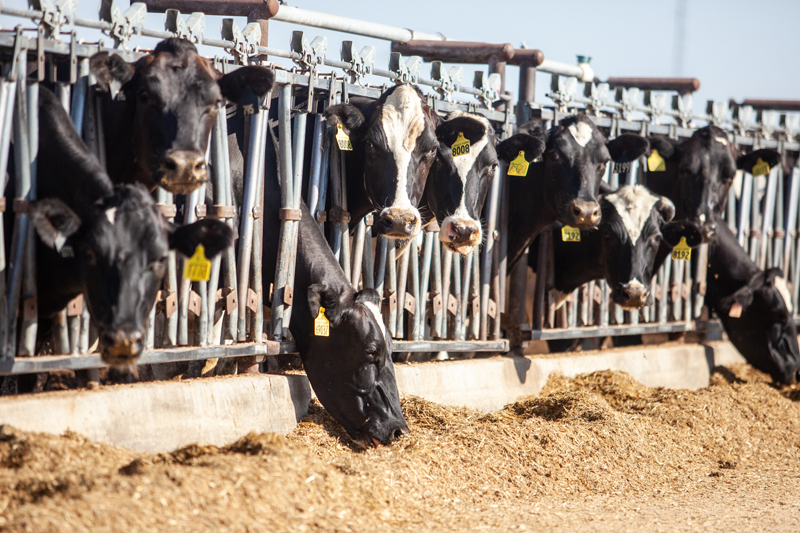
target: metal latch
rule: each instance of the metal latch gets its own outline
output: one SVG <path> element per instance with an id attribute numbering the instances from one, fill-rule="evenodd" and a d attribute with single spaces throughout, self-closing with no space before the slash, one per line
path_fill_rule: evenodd
<path id="1" fill-rule="evenodd" d="M 651 119 L 651 123 L 658 124 L 660 117 L 662 117 L 667 109 L 668 105 L 668 94 L 661 92 L 655 94 L 650 90 L 646 90 L 644 93 L 644 102 L 645 106 L 649 106 L 649 112 Z"/>
<path id="2" fill-rule="evenodd" d="M 632 114 L 636 109 L 639 99 L 640 89 L 635 87 L 629 88 L 618 87 L 616 91 L 616 101 L 622 105 L 622 115 L 625 120 L 629 120 Z"/>
<path id="3" fill-rule="evenodd" d="M 42 12 L 41 24 L 44 25 L 46 36 L 60 40 L 60 32 L 63 26 L 68 25 L 73 25 L 75 16 L 77 9 L 77 0 L 28 0 L 28 3 L 31 8 Z"/>
<path id="4" fill-rule="evenodd" d="M 352 41 L 343 41 L 340 50 L 340 57 L 342 61 L 350 64 L 349 68 L 345 69 L 350 75 L 351 79 L 351 83 L 357 84 L 361 86 L 365 86 L 364 77 L 372 74 L 376 58 L 376 51 L 374 46 L 364 46 L 359 54 Z"/>
<path id="5" fill-rule="evenodd" d="M 255 22 L 248 23 L 245 27 L 244 31 L 240 31 L 233 18 L 226 18 L 222 20 L 221 33 L 222 39 L 233 43 L 232 47 L 228 49 L 230 53 L 236 57 L 237 63 L 242 64 L 248 63 L 250 57 L 258 55 L 258 49 L 261 38 L 261 29 L 259 23 Z"/>
<path id="6" fill-rule="evenodd" d="M 588 106 L 592 108 L 593 111 L 597 112 L 602 108 L 607 106 L 610 92 L 610 87 L 608 83 L 602 83 L 598 84 L 592 83 L 586 83 L 584 89 L 584 96 L 590 99 Z"/>
<path id="7" fill-rule="evenodd" d="M 99 15 L 100 19 L 111 24 L 112 28 L 106 33 L 114 39 L 116 49 L 121 45 L 124 50 L 128 51 L 127 44 L 133 37 L 141 36 L 141 32 L 147 16 L 147 8 L 145 4 L 140 2 L 132 3 L 128 10 L 123 14 L 120 9 L 113 0 L 101 0 Z"/>
<path id="8" fill-rule="evenodd" d="M 418 83 L 422 61 L 422 58 L 418 56 L 413 56 L 403 59 L 401 54 L 397 52 L 390 53 L 389 70 L 397 75 L 395 83 Z"/>
<path id="9" fill-rule="evenodd" d="M 183 19 L 179 10 L 175 9 L 167 9 L 165 15 L 165 21 L 164 25 L 166 30 L 173 33 L 178 37 L 189 41 L 198 45 L 202 44 L 205 28 L 205 14 L 201 12 L 195 12 L 190 15 L 187 20 Z"/>
<path id="10" fill-rule="evenodd" d="M 728 102 L 723 102 L 707 101 L 706 112 L 711 118 L 712 123 L 716 125 L 720 125 L 725 122 L 729 111 L 729 107 Z"/>
<path id="11" fill-rule="evenodd" d="M 292 52 L 299 54 L 302 57 L 293 61 L 303 68 L 313 70 L 318 65 L 323 64 L 326 57 L 328 45 L 326 36 L 317 36 L 310 44 L 302 31 L 293 31 L 292 35 L 290 48 Z"/>
<path id="12" fill-rule="evenodd" d="M 463 68 L 460 66 L 453 66 L 450 70 L 446 72 L 441 61 L 433 61 L 431 64 L 431 78 L 436 81 L 440 82 L 442 86 L 436 89 L 445 101 L 452 102 L 453 93 L 461 89 L 463 78 Z"/>
<path id="13" fill-rule="evenodd" d="M 481 91 L 481 95 L 478 97 L 482 104 L 487 108 L 491 106 L 491 104 L 499 99 L 499 93 L 501 86 L 501 76 L 497 72 L 489 75 L 482 71 L 476 71 L 474 74 L 473 83 L 473 87 Z"/>
<path id="14" fill-rule="evenodd" d="M 672 103 L 673 110 L 677 111 L 679 115 L 679 120 L 683 127 L 687 127 L 693 116 L 693 93 L 688 93 L 684 95 L 674 95 Z"/>

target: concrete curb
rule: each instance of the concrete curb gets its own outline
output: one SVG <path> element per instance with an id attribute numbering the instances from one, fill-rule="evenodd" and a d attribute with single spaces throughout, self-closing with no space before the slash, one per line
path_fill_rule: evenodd
<path id="1" fill-rule="evenodd" d="M 304 375 L 283 376 L 262 374 L 172 382 L 160 382 L 106 387 L 96 391 L 73 391 L 0 398 L 0 424 L 9 424 L 22 430 L 58 434 L 71 430 L 96 441 L 144 452 L 166 452 L 192 443 L 226 445 L 252 431 L 288 434 L 306 413 L 313 393 Z M 524 358 L 501 357 L 440 363 L 402 364 L 395 366 L 400 394 L 413 395 L 444 405 L 463 406 L 486 412 L 497 410 L 523 396 L 539 394 L 551 372 L 557 371 L 567 376 L 607 369 L 625 371 L 644 384 L 653 387 L 696 389 L 707 386 L 713 366 L 745 361 L 729 343 L 720 342 L 706 345 L 673 344 Z"/>

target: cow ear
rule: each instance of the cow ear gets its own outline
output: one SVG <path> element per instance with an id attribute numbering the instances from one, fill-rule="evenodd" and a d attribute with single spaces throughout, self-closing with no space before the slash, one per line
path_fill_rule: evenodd
<path id="1" fill-rule="evenodd" d="M 752 174 L 753 168 L 758 162 L 759 159 L 768 164 L 771 169 L 781 164 L 781 156 L 779 152 L 769 149 L 759 149 L 739 157 L 736 162 L 737 168 Z"/>
<path id="2" fill-rule="evenodd" d="M 647 153 L 648 157 L 653 150 L 657 150 L 660 156 L 661 156 L 665 159 L 671 159 L 677 150 L 677 142 L 669 138 L 662 136 L 654 136 L 648 136 L 649 148 Z"/>
<path id="3" fill-rule="evenodd" d="M 459 133 L 463 133 L 464 137 L 469 140 L 471 144 L 477 143 L 487 134 L 487 128 L 483 122 L 474 118 L 465 116 L 459 116 L 450 120 L 444 121 L 437 127 L 436 132 L 437 139 L 446 146 L 451 146 L 457 140 Z"/>
<path id="4" fill-rule="evenodd" d="M 269 93 L 274 83 L 275 76 L 272 70 L 268 68 L 257 66 L 244 66 L 221 77 L 217 82 L 220 88 L 222 94 L 227 100 L 238 104 L 244 95 L 249 91 L 253 93 L 259 98 L 263 97 Z"/>
<path id="5" fill-rule="evenodd" d="M 62 201 L 58 199 L 45 199 L 33 203 L 31 209 L 31 221 L 42 242 L 47 246 L 60 252 L 67 238 L 76 233 L 81 224 L 80 218 Z"/>
<path id="6" fill-rule="evenodd" d="M 233 230 L 225 223 L 216 219 L 204 219 L 194 223 L 178 227 L 170 226 L 169 239 L 169 247 L 178 251 L 189 258 L 193 255 L 198 245 L 204 245 L 206 258 L 212 258 L 233 244 Z"/>
<path id="7" fill-rule="evenodd" d="M 359 134 L 366 121 L 362 112 L 356 107 L 350 104 L 340 104 L 329 107 L 324 114 L 331 128 L 335 130 L 337 125 L 341 125 L 347 134 L 353 136 Z"/>
<path id="8" fill-rule="evenodd" d="M 524 151 L 524 157 L 529 163 L 540 156 L 545 151 L 545 142 L 543 133 L 540 129 L 535 131 L 533 135 L 526 133 L 518 133 L 498 144 L 496 150 L 499 158 L 509 163 L 518 157 L 520 151 Z"/>
<path id="9" fill-rule="evenodd" d="M 719 310 L 726 315 L 737 317 L 751 305 L 753 300 L 753 293 L 750 287 L 746 285 L 735 292 L 731 295 L 720 300 Z M 739 309 L 732 310 L 735 304 L 738 304 Z"/>
<path id="10" fill-rule="evenodd" d="M 629 163 L 637 159 L 649 151 L 649 144 L 647 139 L 639 135 L 633 134 L 622 134 L 607 143 L 606 145 L 612 160 L 618 163 Z"/>
<path id="11" fill-rule="evenodd" d="M 108 92 L 111 82 L 116 81 L 123 85 L 132 79 L 135 71 L 134 65 L 128 63 L 117 54 L 111 54 L 107 52 L 100 52 L 90 57 L 90 71 L 97 81 L 97 88 L 103 92 Z"/>
<path id="12" fill-rule="evenodd" d="M 325 307 L 325 317 L 330 321 L 332 326 L 336 326 L 340 323 L 341 313 L 339 298 L 339 293 L 324 283 L 319 283 L 309 286 L 307 293 L 310 311 L 312 317 L 317 317 L 321 307 Z"/>
<path id="13" fill-rule="evenodd" d="M 778 268 L 770 268 L 765 271 L 764 276 L 764 284 L 771 287 L 775 285 L 775 278 L 783 278 L 784 276 L 782 269 Z"/>
<path id="14" fill-rule="evenodd" d="M 679 244 L 682 237 L 685 237 L 687 245 L 694 248 L 703 243 L 703 235 L 698 231 L 694 225 L 681 222 L 670 222 L 662 226 L 661 231 L 663 240 L 669 247 L 673 247 Z"/>
<path id="15" fill-rule="evenodd" d="M 662 196 L 655 205 L 655 207 L 659 212 L 665 222 L 670 222 L 674 218 L 676 209 L 672 201 L 667 198 Z"/>

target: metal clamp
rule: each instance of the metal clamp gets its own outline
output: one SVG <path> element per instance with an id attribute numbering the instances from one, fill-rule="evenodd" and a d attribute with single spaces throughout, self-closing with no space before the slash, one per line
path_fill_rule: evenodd
<path id="1" fill-rule="evenodd" d="M 796 138 L 799 133 L 800 135 L 800 115 L 795 114 L 789 115 L 785 114 L 781 116 L 781 125 L 784 129 L 786 134 L 787 139 L 792 139 Z"/>
<path id="2" fill-rule="evenodd" d="M 780 117 L 778 111 L 774 110 L 768 110 L 764 109 L 757 112 L 757 119 L 760 123 L 760 128 L 764 137 L 769 139 L 772 138 L 774 132 L 779 126 Z"/>
<path id="3" fill-rule="evenodd" d="M 388 70 L 396 74 L 395 83 L 418 83 L 422 60 L 421 56 L 413 56 L 403 59 L 401 54 L 393 51 L 390 55 Z"/>
<path id="4" fill-rule="evenodd" d="M 672 106 L 673 110 L 677 111 L 679 115 L 678 118 L 683 127 L 687 127 L 693 116 L 693 93 L 688 93 L 684 95 L 674 95 L 673 97 Z"/>
<path id="5" fill-rule="evenodd" d="M 147 11 L 146 4 L 139 2 L 132 3 L 129 9 L 123 14 L 120 9 L 113 0 L 101 0 L 99 15 L 100 19 L 111 24 L 112 28 L 106 33 L 114 39 L 116 49 L 121 45 L 124 50 L 128 50 L 127 45 L 128 41 L 137 36 L 141 36 L 141 31 L 146 21 Z"/>
<path id="6" fill-rule="evenodd" d="M 445 101 L 453 102 L 453 93 L 461 89 L 463 78 L 463 68 L 460 66 L 453 66 L 450 70 L 446 72 L 441 61 L 433 61 L 431 64 L 431 78 L 436 81 L 440 82 L 442 86 L 436 89 Z"/>
<path id="7" fill-rule="evenodd" d="M 281 208 L 279 211 L 279 220 L 294 221 L 299 221 L 302 217 L 302 213 L 300 209 L 290 208 Z"/>
<path id="8" fill-rule="evenodd" d="M 723 102 L 707 101 L 706 112 L 711 118 L 712 123 L 719 126 L 725 122 L 729 111 L 729 107 L 728 102 Z"/>
<path id="9" fill-rule="evenodd" d="M 600 109 L 607 106 L 610 92 L 610 85 L 606 83 L 597 84 L 593 83 L 586 83 L 584 87 L 584 96 L 590 99 L 589 107 L 596 113 L 600 111 Z"/>
<path id="10" fill-rule="evenodd" d="M 749 129 L 753 129 L 756 124 L 756 113 L 752 106 L 747 105 L 745 106 L 735 106 L 733 109 L 733 117 L 740 132 L 743 134 Z"/>
<path id="11" fill-rule="evenodd" d="M 501 78 L 500 74 L 496 73 L 488 75 L 482 71 L 476 71 L 474 74 L 473 83 L 473 87 L 482 93 L 477 97 L 486 108 L 491 107 L 492 103 L 499 99 L 499 93 L 501 86 Z"/>
<path id="12" fill-rule="evenodd" d="M 198 45 L 202 44 L 205 28 L 205 14 L 201 12 L 195 12 L 190 15 L 187 20 L 183 19 L 179 10 L 175 9 L 167 9 L 165 15 L 165 20 L 164 25 L 166 30 L 173 33 L 178 37 L 189 41 Z"/>
<path id="13" fill-rule="evenodd" d="M 77 0 L 28 0 L 28 3 L 31 8 L 42 12 L 41 24 L 45 27 L 46 36 L 60 40 L 60 33 L 63 26 L 68 25 L 73 25 L 77 8 Z"/>
<path id="14" fill-rule="evenodd" d="M 294 59 L 295 63 L 306 69 L 314 70 L 318 65 L 323 64 L 326 57 L 328 45 L 326 36 L 317 36 L 310 44 L 302 31 L 293 31 L 290 46 L 291 51 L 300 55 L 301 59 Z"/>
<path id="15" fill-rule="evenodd" d="M 668 95 L 662 92 L 655 94 L 650 90 L 646 90 L 644 93 L 644 104 L 650 108 L 649 113 L 652 123 L 658 124 L 660 119 L 664 114 L 668 107 Z"/>
<path id="16" fill-rule="evenodd" d="M 251 57 L 258 55 L 258 49 L 261 38 L 261 30 L 260 25 L 256 22 L 248 23 L 245 27 L 244 31 L 240 31 L 233 18 L 226 18 L 222 20 L 221 35 L 223 40 L 231 41 L 233 45 L 228 51 L 236 57 L 236 61 L 240 64 L 246 64 Z"/>
<path id="17" fill-rule="evenodd" d="M 560 112 L 565 112 L 570 103 L 575 99 L 577 92 L 577 78 L 569 76 L 562 76 L 553 74 L 551 78 L 551 93 L 546 95 L 555 102 Z"/>
<path id="18" fill-rule="evenodd" d="M 640 89 L 635 87 L 629 88 L 618 87 L 615 94 L 616 101 L 622 105 L 622 114 L 624 119 L 628 121 L 638 104 Z"/>
<path id="19" fill-rule="evenodd" d="M 334 207 L 329 210 L 327 214 L 327 221 L 337 223 L 349 223 L 351 219 L 350 213 L 339 208 Z"/>
<path id="20" fill-rule="evenodd" d="M 365 85 L 363 78 L 367 75 L 372 75 L 376 58 L 376 51 L 374 46 L 367 46 L 363 47 L 360 53 L 357 53 L 355 46 L 352 41 L 343 41 L 340 50 L 340 57 L 342 61 L 350 64 L 349 68 L 345 69 L 351 75 L 351 83 L 357 84 L 361 86 Z"/>

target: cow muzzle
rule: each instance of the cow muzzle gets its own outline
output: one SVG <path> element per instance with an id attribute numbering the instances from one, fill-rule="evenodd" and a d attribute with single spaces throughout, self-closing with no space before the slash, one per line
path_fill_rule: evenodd
<path id="1" fill-rule="evenodd" d="M 379 216 L 376 226 L 377 231 L 386 237 L 399 239 L 413 237 L 419 232 L 420 224 L 420 217 L 418 212 L 412 208 L 400 208 L 390 207 L 382 210 Z"/>
<path id="2" fill-rule="evenodd" d="M 599 204 L 595 201 L 576 201 L 572 202 L 569 208 L 569 212 L 572 220 L 569 225 L 575 226 L 580 229 L 591 229 L 597 227 L 601 218 L 601 212 Z"/>
<path id="3" fill-rule="evenodd" d="M 650 292 L 648 288 L 636 280 L 625 284 L 619 285 L 612 295 L 614 302 L 627 310 L 640 309 L 650 303 Z"/>
<path id="4" fill-rule="evenodd" d="M 473 220 L 456 219 L 448 216 L 445 220 L 439 234 L 439 239 L 452 251 L 464 255 L 468 255 L 480 244 L 482 237 L 482 233 L 480 224 Z"/>
<path id="5" fill-rule="evenodd" d="M 105 363 L 116 367 L 129 365 L 135 362 L 143 351 L 142 332 L 138 331 L 131 331 L 123 329 L 107 330 L 101 332 L 99 336 L 99 347 L 102 359 Z"/>
<path id="6" fill-rule="evenodd" d="M 157 172 L 156 179 L 157 183 L 172 194 L 188 194 L 207 182 L 207 168 L 204 154 L 196 151 L 184 150 L 175 150 L 167 153 Z"/>

